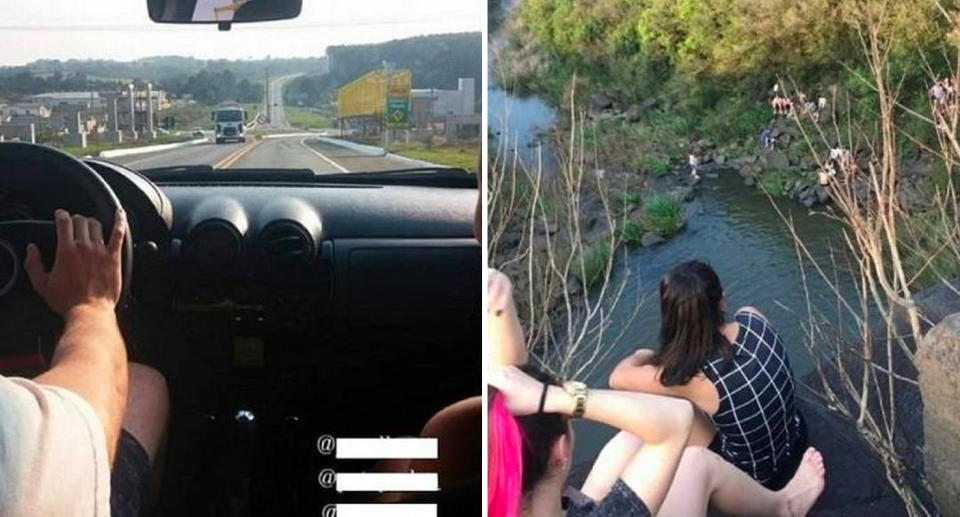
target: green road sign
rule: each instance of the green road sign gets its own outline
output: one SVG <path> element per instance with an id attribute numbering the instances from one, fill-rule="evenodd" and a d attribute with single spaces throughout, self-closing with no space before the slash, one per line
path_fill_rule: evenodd
<path id="1" fill-rule="evenodd" d="M 408 96 L 401 97 L 387 97 L 386 121 L 389 126 L 394 127 L 407 126 L 409 122 L 410 101 Z"/>

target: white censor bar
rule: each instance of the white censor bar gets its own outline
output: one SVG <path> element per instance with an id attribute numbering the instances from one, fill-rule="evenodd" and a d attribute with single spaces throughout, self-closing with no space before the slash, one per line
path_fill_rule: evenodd
<path id="1" fill-rule="evenodd" d="M 412 472 L 408 473 L 336 473 L 336 491 L 341 492 L 434 492 L 439 490 L 437 473 L 419 473 Z"/>
<path id="2" fill-rule="evenodd" d="M 336 504 L 336 517 L 437 517 L 437 504 Z"/>
<path id="3" fill-rule="evenodd" d="M 438 459 L 438 444 L 436 438 L 336 438 L 336 459 Z"/>

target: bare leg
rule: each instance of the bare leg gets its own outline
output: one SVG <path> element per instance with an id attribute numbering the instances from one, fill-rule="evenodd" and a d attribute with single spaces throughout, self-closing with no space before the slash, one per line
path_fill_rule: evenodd
<path id="1" fill-rule="evenodd" d="M 811 448 L 807 451 L 796 474 L 784 489 L 775 492 L 765 488 L 749 476 L 707 449 L 696 447 L 690 447 L 685 450 L 672 485 L 658 515 L 671 516 L 705 515 L 708 503 L 724 514 L 731 515 L 783 516 L 805 516 L 823 489 L 824 467 L 820 453 Z"/>
<path id="2" fill-rule="evenodd" d="M 162 374 L 152 368 L 136 363 L 129 363 L 128 367 L 129 377 L 128 397 L 122 427 L 135 438 L 147 453 L 151 463 L 155 460 L 164 437 L 169 409 L 169 401 L 166 383 Z"/>
<path id="3" fill-rule="evenodd" d="M 687 443 L 688 446 L 708 447 L 712 441 L 716 434 L 716 430 L 712 424 L 702 411 L 697 410 L 695 413 L 694 423 L 689 437 Z"/>
<path id="4" fill-rule="evenodd" d="M 596 501 L 604 498 L 642 447 L 643 443 L 639 438 L 625 431 L 621 431 L 606 444 L 599 454 L 580 492 Z"/>
<path id="5" fill-rule="evenodd" d="M 127 402 L 122 427 L 145 449 L 151 466 L 151 476 L 148 493 L 143 495 L 144 508 L 148 509 L 153 507 L 159 494 L 162 475 L 163 453 L 169 409 L 169 397 L 164 376 L 154 369 L 138 363 L 129 363 L 128 368 L 129 381 Z"/>

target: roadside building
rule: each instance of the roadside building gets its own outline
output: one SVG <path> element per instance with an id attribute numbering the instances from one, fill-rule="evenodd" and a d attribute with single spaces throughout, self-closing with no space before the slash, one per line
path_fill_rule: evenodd
<path id="1" fill-rule="evenodd" d="M 476 108 L 476 93 L 475 80 L 471 78 L 459 78 L 457 90 L 446 90 L 433 88 L 425 89 L 412 89 L 411 94 L 411 128 L 415 138 L 422 139 L 440 133 L 448 143 L 471 138 L 476 138 L 480 133 L 481 118 Z"/>
<path id="2" fill-rule="evenodd" d="M 0 114 L 6 119 L 14 119 L 20 117 L 33 117 L 46 118 L 50 116 L 50 109 L 42 104 L 34 103 L 20 103 L 16 104 L 12 104 L 3 108 L 3 112 Z"/>
<path id="3" fill-rule="evenodd" d="M 101 110 L 104 106 L 99 92 L 95 91 L 71 91 L 67 92 L 53 92 L 33 95 L 32 100 L 37 103 L 44 105 L 52 109 L 57 106 L 68 106 L 92 110 Z"/>

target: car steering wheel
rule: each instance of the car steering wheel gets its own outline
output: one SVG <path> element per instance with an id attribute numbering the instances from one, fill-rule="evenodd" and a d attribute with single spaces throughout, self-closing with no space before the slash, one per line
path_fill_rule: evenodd
<path id="1" fill-rule="evenodd" d="M 50 310 L 33 289 L 23 267 L 28 242 L 36 244 L 47 270 L 52 267 L 56 252 L 56 232 L 52 214 L 56 208 L 64 208 L 70 212 L 98 219 L 108 236 L 114 224 L 114 215 L 121 205 L 111 188 L 92 168 L 70 155 L 46 146 L 24 143 L 0 143 L 0 205 L 15 203 L 30 209 L 15 211 L 0 220 L 0 356 L 49 352 L 51 340 L 56 340 L 62 326 L 60 318 Z M 121 316 L 126 309 L 133 264 L 132 237 L 127 231 L 122 248 L 122 287 L 117 316 Z M 41 215 L 49 219 L 36 219 L 32 214 Z"/>

